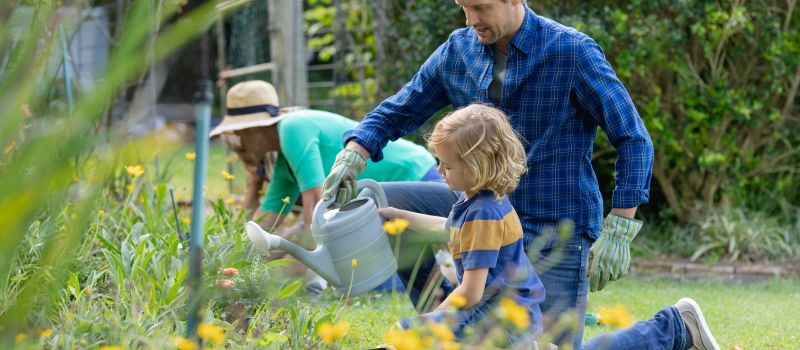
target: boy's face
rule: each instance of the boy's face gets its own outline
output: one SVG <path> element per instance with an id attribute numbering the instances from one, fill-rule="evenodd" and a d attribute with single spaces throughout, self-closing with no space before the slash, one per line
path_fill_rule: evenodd
<path id="1" fill-rule="evenodd" d="M 465 162 L 445 143 L 436 146 L 435 151 L 436 155 L 439 160 L 438 170 L 445 179 L 448 186 L 451 190 L 465 192 L 468 197 L 474 194 L 471 190 L 475 183 L 471 173 Z"/>

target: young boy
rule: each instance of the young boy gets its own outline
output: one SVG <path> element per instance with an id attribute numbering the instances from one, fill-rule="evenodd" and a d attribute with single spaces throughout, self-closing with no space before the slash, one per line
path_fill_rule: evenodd
<path id="1" fill-rule="evenodd" d="M 409 221 L 409 228 L 416 231 L 436 231 L 449 235 L 448 247 L 456 265 L 459 285 L 433 312 L 401 320 L 399 324 L 406 329 L 418 322 L 450 320 L 455 326 L 453 330 L 458 338 L 465 327 L 474 324 L 492 312 L 503 298 L 510 298 L 518 305 L 526 309 L 530 323 L 529 329 L 522 332 L 523 339 L 531 339 L 541 332 L 541 313 L 539 305 L 544 299 L 544 288 L 524 251 L 522 226 L 506 195 L 515 189 L 521 176 L 526 170 L 526 160 L 523 146 L 505 116 L 500 110 L 480 104 L 474 104 L 458 110 L 443 118 L 428 137 L 428 147 L 439 159 L 438 169 L 450 189 L 462 193 L 447 218 L 427 215 L 391 208 L 380 209 L 381 214 L 388 219 L 402 218 Z"/>

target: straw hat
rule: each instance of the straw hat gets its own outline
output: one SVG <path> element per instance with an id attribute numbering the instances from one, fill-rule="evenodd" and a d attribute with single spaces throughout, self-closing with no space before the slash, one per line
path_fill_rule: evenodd
<path id="1" fill-rule="evenodd" d="M 239 83 L 229 89 L 226 100 L 227 114 L 223 119 L 221 123 L 210 132 L 209 138 L 223 133 L 255 127 L 261 127 L 273 125 L 287 116 L 280 114 L 279 100 L 274 87 L 270 84 L 264 81 L 258 80 L 252 80 Z"/>

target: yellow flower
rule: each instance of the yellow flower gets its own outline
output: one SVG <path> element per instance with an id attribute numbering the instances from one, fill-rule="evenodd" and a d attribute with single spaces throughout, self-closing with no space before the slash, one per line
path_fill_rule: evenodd
<path id="1" fill-rule="evenodd" d="M 385 343 L 392 345 L 397 350 L 414 350 L 422 348 L 422 341 L 418 334 L 412 330 L 405 330 L 398 328 L 392 328 L 386 335 L 384 339 Z"/>
<path id="2" fill-rule="evenodd" d="M 25 333 L 20 333 L 15 336 L 16 345 L 17 344 L 19 344 L 23 342 L 27 338 L 27 334 Z"/>
<path id="3" fill-rule="evenodd" d="M 335 324 L 331 324 L 330 322 L 326 322 L 321 324 L 318 331 L 318 334 L 324 343 L 329 344 L 335 341 L 345 334 L 350 325 L 345 322 L 339 322 Z"/>
<path id="4" fill-rule="evenodd" d="M 429 328 L 434 336 L 436 336 L 440 341 L 445 342 L 449 342 L 454 340 L 454 335 L 451 329 L 446 325 L 442 323 L 434 322 L 429 322 Z"/>
<path id="5" fill-rule="evenodd" d="M 188 152 L 185 154 L 185 158 L 190 161 L 194 161 L 196 158 L 196 153 L 194 152 Z"/>
<path id="6" fill-rule="evenodd" d="M 38 329 L 37 332 L 40 337 L 49 337 L 51 336 L 53 332 L 51 328 L 46 328 L 42 329 Z"/>
<path id="7" fill-rule="evenodd" d="M 609 308 L 607 307 L 600 307 L 598 311 L 599 323 L 609 325 L 618 328 L 626 328 L 634 323 L 632 316 L 623 305 L 617 305 Z"/>
<path id="8" fill-rule="evenodd" d="M 144 173 L 144 169 L 142 165 L 136 164 L 138 165 L 132 165 L 126 166 L 124 167 L 126 171 L 127 171 L 129 175 L 135 178 L 140 176 Z"/>
<path id="9" fill-rule="evenodd" d="M 224 170 L 221 172 L 224 179 L 224 180 L 229 181 L 234 180 L 235 178 L 235 176 L 230 173 L 226 170 Z"/>
<path id="10" fill-rule="evenodd" d="M 397 234 L 398 232 L 397 228 L 394 222 L 395 221 L 387 221 L 383 223 L 383 228 L 388 234 L 393 235 Z"/>
<path id="11" fill-rule="evenodd" d="M 72 181 L 73 183 L 77 183 L 78 181 L 79 180 L 77 175 L 72 175 Z"/>
<path id="12" fill-rule="evenodd" d="M 287 196 L 282 199 L 282 203 L 288 205 L 290 202 L 290 198 L 291 197 Z"/>
<path id="13" fill-rule="evenodd" d="M 188 218 L 184 217 L 182 220 L 182 223 L 185 225 L 189 225 L 191 222 L 192 221 Z"/>
<path id="14" fill-rule="evenodd" d="M 460 344 L 456 342 L 452 341 L 448 341 L 450 342 L 442 342 L 441 347 L 442 350 L 459 350 L 460 348 Z"/>
<path id="15" fill-rule="evenodd" d="M 201 323 L 198 327 L 198 334 L 200 338 L 208 340 L 215 344 L 222 344 L 225 338 L 223 330 L 219 327 L 209 323 Z"/>
<path id="16" fill-rule="evenodd" d="M 231 197 L 229 197 L 226 201 L 227 204 L 229 205 L 233 205 L 234 203 L 234 199 Z"/>
<path id="17" fill-rule="evenodd" d="M 125 349 L 121 346 L 102 346 L 98 349 L 101 350 L 122 350 Z"/>
<path id="18" fill-rule="evenodd" d="M 351 262 L 352 267 L 355 268 L 358 264 L 358 260 L 356 259 L 352 259 Z"/>
<path id="19" fill-rule="evenodd" d="M 527 308 L 519 305 L 512 299 L 508 298 L 504 298 L 500 303 L 499 314 L 500 312 L 500 318 L 508 320 L 517 328 L 521 330 L 524 330 L 528 328 L 530 324 L 530 316 Z"/>
<path id="20" fill-rule="evenodd" d="M 459 294 L 452 294 L 450 297 L 450 304 L 456 308 L 460 308 L 466 305 L 467 301 L 465 297 L 463 295 Z"/>
<path id="21" fill-rule="evenodd" d="M 266 190 L 263 188 L 262 188 L 258 191 L 258 195 L 261 196 L 265 195 L 266 194 Z"/>
<path id="22" fill-rule="evenodd" d="M 12 152 L 16 147 L 16 140 L 13 140 L 11 144 L 4 149 L 4 154 L 8 154 Z"/>
<path id="23" fill-rule="evenodd" d="M 388 221 L 383 224 L 383 228 L 387 233 L 391 235 L 395 235 L 404 232 L 409 225 L 409 221 L 405 219 L 399 218 L 393 219 L 395 220 Z"/>
<path id="24" fill-rule="evenodd" d="M 104 216 L 105 212 L 104 210 L 100 209 L 98 212 L 98 217 L 100 217 Z"/>
<path id="25" fill-rule="evenodd" d="M 126 185 L 126 190 L 129 192 L 133 192 L 134 188 L 134 185 L 133 184 L 130 184 Z"/>
<path id="26" fill-rule="evenodd" d="M 409 225 L 409 221 L 405 219 L 400 218 L 396 218 L 394 221 L 396 229 L 397 229 L 399 234 L 405 231 Z"/>
<path id="27" fill-rule="evenodd" d="M 172 340 L 174 345 L 180 350 L 195 350 L 197 347 L 196 343 L 190 340 L 184 338 L 180 336 L 175 336 L 171 337 Z"/>

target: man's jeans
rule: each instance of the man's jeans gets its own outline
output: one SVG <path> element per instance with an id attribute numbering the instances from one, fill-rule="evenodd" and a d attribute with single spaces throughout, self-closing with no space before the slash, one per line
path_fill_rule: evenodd
<path id="1" fill-rule="evenodd" d="M 564 315 L 571 315 L 577 324 L 577 329 L 563 332 L 556 342 L 562 344 L 572 343 L 574 349 L 581 349 L 588 290 L 588 279 L 586 275 L 588 251 L 593 241 L 585 234 L 577 234 L 565 243 L 556 241 L 554 245 L 534 253 L 526 246 L 529 256 L 535 256 L 534 267 L 545 288 L 545 301 L 540 305 L 545 319 L 545 332 L 551 331 L 547 327 Z M 448 189 L 446 184 L 427 182 L 386 182 L 381 183 L 390 207 L 431 215 L 447 217 L 459 194 Z M 596 338 L 604 344 L 613 338 L 613 344 L 634 344 L 629 349 L 668 349 L 673 347 L 662 344 L 683 344 L 672 339 L 684 340 L 687 333 L 679 314 L 667 312 L 667 308 L 658 313 L 654 319 L 636 324 L 628 331 L 615 332 Z M 417 237 L 412 233 L 400 235 L 401 244 L 398 274 L 408 288 L 410 278 L 419 258 L 419 267 L 409 292 L 412 301 L 416 306 L 429 273 L 436 267 L 433 251 L 429 247 L 429 241 L 437 241 L 446 242 L 449 237 Z M 640 334 L 661 334 L 664 338 L 646 339 Z M 674 326 L 669 328 L 655 329 L 669 323 L 680 323 L 680 327 Z M 588 349 L 598 344 L 593 338 L 584 348 Z M 647 347 L 647 343 L 658 344 L 664 347 Z M 617 349 L 616 345 L 607 349 Z"/>
<path id="2" fill-rule="evenodd" d="M 596 336 L 583 345 L 583 349 L 590 350 L 623 350 L 632 349 L 653 350 L 660 349 L 686 350 L 692 346 L 692 339 L 678 310 L 672 305 L 657 312 L 653 318 L 645 321 L 638 322 L 629 328 Z"/>

